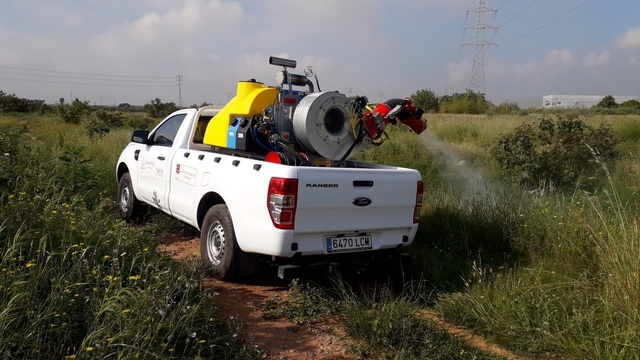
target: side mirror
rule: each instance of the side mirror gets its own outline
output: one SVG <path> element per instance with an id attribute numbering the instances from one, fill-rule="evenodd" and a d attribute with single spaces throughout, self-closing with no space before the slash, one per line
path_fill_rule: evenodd
<path id="1" fill-rule="evenodd" d="M 147 144 L 148 143 L 149 131 L 147 130 L 135 130 L 131 138 L 131 142 L 143 144 Z"/>

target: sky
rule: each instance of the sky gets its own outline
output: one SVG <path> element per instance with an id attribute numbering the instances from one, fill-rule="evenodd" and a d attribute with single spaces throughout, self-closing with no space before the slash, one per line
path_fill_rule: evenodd
<path id="1" fill-rule="evenodd" d="M 431 90 L 439 96 L 481 89 L 477 81 L 471 86 L 472 73 L 482 80 L 482 59 L 484 63 L 484 90 L 487 99 L 495 103 L 515 102 L 523 107 L 540 106 L 544 95 L 599 95 L 640 96 L 640 0 L 363 0 L 0 0 L 0 90 L 21 97 L 56 103 L 76 98 L 96 105 L 145 104 L 156 98 L 186 106 L 205 103 L 224 105 L 235 93 L 237 81 L 253 79 L 275 86 L 275 73 L 283 68 L 268 64 L 270 55 L 296 60 L 298 65 L 290 72 L 301 74 L 306 66 L 313 66 L 322 91 L 339 91 L 348 96 L 361 95 L 373 102 L 406 97 L 422 89 Z M 483 4 L 488 11 L 478 12 Z"/>

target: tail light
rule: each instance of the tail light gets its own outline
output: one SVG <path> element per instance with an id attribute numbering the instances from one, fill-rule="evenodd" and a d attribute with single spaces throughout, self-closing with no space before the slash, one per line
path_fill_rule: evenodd
<path id="1" fill-rule="evenodd" d="M 416 202 L 415 205 L 413 219 L 413 223 L 419 223 L 420 220 L 420 216 L 423 203 L 423 199 L 424 185 L 423 181 L 418 181 L 417 184 Z"/>
<path id="2" fill-rule="evenodd" d="M 279 229 L 294 229 L 295 217 L 297 202 L 298 179 L 277 178 L 275 177 L 270 180 L 267 198 L 267 204 L 272 221 L 275 227 Z"/>

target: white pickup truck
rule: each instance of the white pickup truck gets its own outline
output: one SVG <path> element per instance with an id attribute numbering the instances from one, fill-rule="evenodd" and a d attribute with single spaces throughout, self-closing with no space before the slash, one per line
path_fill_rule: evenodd
<path id="1" fill-rule="evenodd" d="M 295 131 L 288 135 L 273 126 L 270 134 L 261 128 L 261 113 L 271 114 L 279 109 L 286 121 L 292 121 L 290 115 L 302 109 L 312 112 L 313 104 L 303 105 L 304 98 L 318 94 L 328 94 L 334 104 L 320 114 L 320 122 L 328 127 L 333 136 L 341 137 L 329 123 L 327 116 L 337 117 L 330 107 L 341 110 L 344 104 L 335 102 L 340 93 L 319 93 L 293 92 L 301 101 L 289 105 L 288 111 L 281 110 L 287 100 L 282 98 L 283 88 L 265 87 L 252 80 L 249 85 L 268 90 L 279 98 L 270 100 L 269 109 L 243 111 L 242 105 L 230 110 L 207 107 L 179 110 L 170 115 L 151 131 L 137 130 L 119 158 L 116 169 L 120 216 L 127 221 L 135 219 L 142 205 L 148 204 L 201 230 L 200 247 L 204 265 L 217 278 L 229 280 L 253 273 L 260 256 L 281 265 L 302 263 L 306 260 L 360 255 L 372 256 L 379 252 L 404 247 L 412 243 L 417 230 L 422 203 L 423 185 L 420 173 L 416 170 L 344 160 L 347 149 L 331 156 L 341 161 L 332 161 L 313 149 L 313 135 L 307 135 L 307 154 L 295 153 L 303 148 L 292 138 L 288 144 L 282 143 L 282 138 L 295 136 Z M 213 121 L 224 121 L 226 144 L 217 144 L 207 134 L 214 126 Z M 242 134 L 260 143 L 240 149 L 239 142 L 250 139 L 240 137 L 242 125 L 249 129 Z M 287 160 L 288 153 L 293 153 L 299 161 Z M 241 101 L 243 95 L 239 87 L 236 100 Z M 251 99 L 251 107 L 255 108 L 258 96 Z M 278 145 L 288 148 L 278 150 Z"/>

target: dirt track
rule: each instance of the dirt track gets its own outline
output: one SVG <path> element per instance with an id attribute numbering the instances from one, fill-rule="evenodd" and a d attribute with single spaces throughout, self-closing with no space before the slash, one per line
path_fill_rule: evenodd
<path id="1" fill-rule="evenodd" d="M 265 352 L 265 359 L 284 359 L 291 360 L 314 359 L 358 359 L 346 349 L 345 338 L 335 319 L 328 319 L 322 324 L 310 326 L 300 326 L 283 319 L 275 320 L 265 320 L 257 306 L 277 295 L 286 300 L 288 287 L 288 282 L 277 278 L 275 271 L 266 271 L 239 283 L 230 283 L 208 278 L 204 281 L 205 286 L 218 294 L 218 300 L 220 317 L 238 320 L 243 324 L 240 335 L 248 345 L 256 347 Z M 465 329 L 446 322 L 435 311 L 425 310 L 416 315 L 427 319 L 468 344 L 489 354 L 503 357 L 510 360 L 523 359 L 505 349 L 493 344 Z M 159 247 L 159 251 L 166 253 L 174 259 L 181 261 L 199 261 L 199 239 L 170 237 Z"/>
<path id="2" fill-rule="evenodd" d="M 277 320 L 264 320 L 258 306 L 276 295 L 286 299 L 288 287 L 288 282 L 277 278 L 275 271 L 259 274 L 239 283 L 230 283 L 209 278 L 205 280 L 205 286 L 218 294 L 219 311 L 222 318 L 237 319 L 243 324 L 240 335 L 250 346 L 255 346 L 265 352 L 266 359 L 286 359 L 290 360 L 315 359 L 355 359 L 344 346 L 339 328 L 333 319 L 329 319 L 323 324 L 310 327 L 297 325 L 283 319 Z M 172 237 L 159 247 L 159 250 L 180 261 L 199 261 L 199 250 L 198 239 L 182 239 Z"/>

